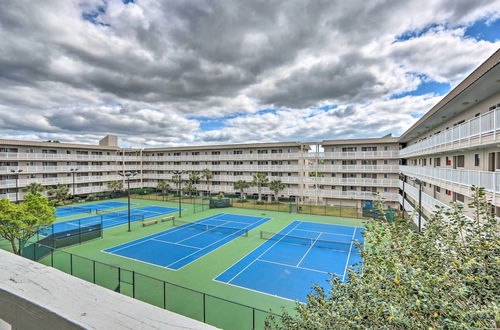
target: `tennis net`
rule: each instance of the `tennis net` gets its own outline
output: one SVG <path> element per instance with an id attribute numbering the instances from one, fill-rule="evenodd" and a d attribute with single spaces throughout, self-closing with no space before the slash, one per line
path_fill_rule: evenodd
<path id="1" fill-rule="evenodd" d="M 196 229 L 202 231 L 207 231 L 226 234 L 242 236 L 248 237 L 248 230 L 244 228 L 240 228 L 225 226 L 220 226 L 195 222 L 191 222 L 174 219 L 173 222 L 173 226 L 180 226 L 184 225 L 188 228 Z"/>
<path id="2" fill-rule="evenodd" d="M 77 206 L 68 206 L 70 207 L 66 207 L 59 210 L 63 211 L 66 210 L 77 211 L 81 213 L 92 213 L 92 211 L 93 211 L 91 207 Z"/>
<path id="3" fill-rule="evenodd" d="M 260 238 L 266 240 L 278 241 L 286 243 L 293 244 L 311 246 L 322 248 L 326 248 L 341 251 L 349 252 L 351 248 L 351 242 L 344 242 L 329 240 L 324 240 L 313 238 L 305 237 L 283 234 L 261 231 L 260 234 Z"/>
<path id="4" fill-rule="evenodd" d="M 128 212 L 113 212 L 109 213 L 101 214 L 102 221 L 115 219 L 117 218 L 128 219 Z M 146 217 L 142 214 L 133 214 L 137 212 L 135 212 L 130 214 L 131 221 L 135 221 L 144 220 L 145 218 Z"/>

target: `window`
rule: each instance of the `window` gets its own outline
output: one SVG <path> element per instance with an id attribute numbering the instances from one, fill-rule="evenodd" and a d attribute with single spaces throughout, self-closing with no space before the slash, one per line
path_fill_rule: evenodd
<path id="1" fill-rule="evenodd" d="M 336 152 L 336 147 L 334 147 L 330 150 L 333 152 Z"/>
<path id="2" fill-rule="evenodd" d="M 474 164 L 476 167 L 480 166 L 480 156 L 479 154 L 475 154 L 474 157 Z"/>
<path id="3" fill-rule="evenodd" d="M 388 150 L 388 146 L 384 146 L 384 151 L 387 151 Z"/>
<path id="4" fill-rule="evenodd" d="M 463 204 L 465 202 L 465 198 L 464 195 L 457 193 L 455 193 L 455 201 Z"/>
<path id="5" fill-rule="evenodd" d="M 435 189 L 436 193 L 440 193 L 441 191 L 440 187 L 439 186 L 435 186 Z"/>
<path id="6" fill-rule="evenodd" d="M 377 147 L 362 147 L 362 151 L 377 151 Z"/>
<path id="7" fill-rule="evenodd" d="M 343 147 L 342 150 L 342 152 L 353 152 L 357 151 L 357 148 L 355 147 Z"/>

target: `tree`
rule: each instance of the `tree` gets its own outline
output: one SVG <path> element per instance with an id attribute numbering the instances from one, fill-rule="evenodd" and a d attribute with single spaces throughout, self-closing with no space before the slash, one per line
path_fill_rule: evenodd
<path id="1" fill-rule="evenodd" d="M 239 190 L 240 192 L 240 200 L 243 200 L 244 194 L 244 190 L 250 187 L 250 183 L 247 182 L 243 180 L 239 180 L 234 183 L 234 189 Z"/>
<path id="2" fill-rule="evenodd" d="M 286 185 L 279 180 L 274 180 L 269 183 L 269 189 L 274 192 L 274 197 L 276 202 L 278 202 L 278 193 L 286 188 Z"/>
<path id="3" fill-rule="evenodd" d="M 192 194 L 192 193 L 197 191 L 197 188 L 190 182 L 188 182 L 182 189 L 184 193 L 189 195 L 190 197 Z"/>
<path id="4" fill-rule="evenodd" d="M 182 178 L 180 174 L 174 174 L 170 180 L 170 181 L 176 185 L 176 188 L 179 192 L 180 195 L 180 192 L 182 184 Z"/>
<path id="5" fill-rule="evenodd" d="M 16 243 L 19 241 L 24 242 L 34 236 L 41 227 L 49 225 L 55 220 L 55 210 L 53 203 L 49 202 L 47 198 L 39 194 L 31 194 L 29 193 L 24 196 L 24 202 L 17 204 L 11 202 L 7 199 L 0 199 L 0 237 L 10 242 L 13 253 L 20 254 L 21 250 Z"/>
<path id="6" fill-rule="evenodd" d="M 123 191 L 124 187 L 122 182 L 116 181 L 112 181 L 107 184 L 107 188 L 113 192 L 113 194 L 115 194 L 121 191 Z"/>
<path id="7" fill-rule="evenodd" d="M 164 181 L 159 181 L 157 185 L 157 189 L 162 191 L 162 194 L 165 195 L 166 195 L 166 191 L 170 190 L 170 187 L 168 183 Z"/>
<path id="8" fill-rule="evenodd" d="M 206 181 L 208 194 L 210 197 L 210 181 L 214 176 L 213 172 L 207 168 L 203 170 L 202 174 L 202 178 Z"/>
<path id="9" fill-rule="evenodd" d="M 261 199 L 261 191 L 262 187 L 268 186 L 269 180 L 266 174 L 262 173 L 256 173 L 258 174 L 254 174 L 253 177 L 252 185 L 257 187 L 258 193 L 258 200 L 260 203 Z"/>
<path id="10" fill-rule="evenodd" d="M 200 176 L 195 172 L 191 172 L 189 175 L 188 181 L 193 185 L 198 184 L 200 180 Z"/>
<path id="11" fill-rule="evenodd" d="M 26 193 L 35 195 L 38 194 L 42 194 L 42 193 L 45 189 L 41 184 L 37 183 L 30 183 L 30 184 L 23 188 L 21 190 Z"/>
<path id="12" fill-rule="evenodd" d="M 70 195 L 69 193 L 69 189 L 66 185 L 62 184 L 58 184 L 55 188 L 53 187 L 48 189 L 47 192 L 49 196 L 54 196 L 56 200 L 62 203 L 68 199 Z"/>
<path id="13" fill-rule="evenodd" d="M 473 204 L 474 218 L 465 217 L 462 205 L 455 204 L 449 209 L 439 209 L 427 222 L 422 232 L 415 231 L 411 220 L 397 219 L 392 222 L 374 220 L 367 222 L 364 234 L 365 244 L 361 252 L 364 264 L 349 269 L 347 280 L 343 283 L 337 275 L 332 277 L 328 294 L 320 287 L 315 287 L 315 292 L 309 295 L 306 304 L 296 304 L 296 315 L 285 313 L 280 323 L 275 319 L 268 320 L 268 327 L 292 329 L 350 328 L 389 329 L 427 329 L 446 328 L 451 329 L 498 328 L 500 287 L 500 237 L 498 233 L 498 221 L 492 213 L 483 189 L 473 187 Z"/>

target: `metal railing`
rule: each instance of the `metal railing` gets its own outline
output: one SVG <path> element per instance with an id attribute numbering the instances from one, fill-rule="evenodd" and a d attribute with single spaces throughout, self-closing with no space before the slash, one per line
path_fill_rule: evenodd
<path id="1" fill-rule="evenodd" d="M 33 256 L 32 260 L 38 261 L 84 280 L 167 310 L 216 326 L 222 328 L 263 329 L 265 320 L 269 315 L 280 316 L 272 312 L 236 302 L 177 284 L 124 268 L 108 264 L 48 246 L 36 243 L 25 245 L 34 251 L 23 251 L 23 255 Z M 44 252 L 44 259 L 38 254 Z"/>
<path id="2" fill-rule="evenodd" d="M 496 193 L 500 193 L 500 172 L 478 171 L 472 170 L 450 169 L 435 167 L 400 166 L 401 171 L 406 174 L 413 176 L 423 176 L 438 180 L 470 187 L 473 185 L 483 187 L 485 190 Z"/>
<path id="3" fill-rule="evenodd" d="M 473 145 L 481 144 L 481 140 L 484 136 L 493 135 L 492 142 L 495 142 L 499 136 L 497 131 L 500 131 L 500 109 L 498 108 L 485 113 L 480 116 L 467 121 L 461 124 L 441 132 L 421 141 L 400 150 L 400 155 L 406 157 L 434 152 L 441 151 L 442 148 L 450 149 L 452 147 L 466 147 L 471 144 L 471 139 L 477 139 Z"/>

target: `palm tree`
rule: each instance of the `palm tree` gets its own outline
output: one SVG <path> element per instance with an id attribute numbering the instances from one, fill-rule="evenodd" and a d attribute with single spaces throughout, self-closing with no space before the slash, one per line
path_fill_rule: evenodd
<path id="1" fill-rule="evenodd" d="M 194 183 L 188 182 L 183 189 L 182 189 L 184 193 L 189 195 L 190 198 L 192 194 L 192 193 L 197 191 L 197 188 L 192 184 Z"/>
<path id="2" fill-rule="evenodd" d="M 250 183 L 247 182 L 243 180 L 239 180 L 234 183 L 234 189 L 241 191 L 240 192 L 240 200 L 243 200 L 244 195 L 244 191 L 245 189 L 250 187 Z"/>
<path id="3" fill-rule="evenodd" d="M 177 191 L 179 191 L 179 196 L 180 194 L 180 192 L 182 183 L 182 179 L 181 174 L 174 174 L 170 180 L 171 182 L 175 184 Z"/>
<path id="4" fill-rule="evenodd" d="M 266 174 L 262 173 L 256 173 L 258 174 L 254 174 L 253 177 L 252 185 L 257 187 L 258 193 L 258 200 L 260 203 L 261 199 L 261 188 L 267 186 L 269 182 L 269 180 Z"/>
<path id="5" fill-rule="evenodd" d="M 286 188 L 286 185 L 279 180 L 274 180 L 269 183 L 269 189 L 274 192 L 274 197 L 276 202 L 278 202 L 278 193 Z"/>
<path id="6" fill-rule="evenodd" d="M 123 190 L 123 183 L 118 181 L 112 181 L 107 184 L 107 188 L 113 192 L 113 194 L 117 194 L 116 193 Z"/>
<path id="7" fill-rule="evenodd" d="M 64 201 L 68 199 L 69 197 L 69 189 L 66 185 L 62 184 L 58 184 L 54 189 L 53 187 L 48 189 L 47 192 L 49 196 L 55 196 L 56 200 L 64 204 Z"/>
<path id="8" fill-rule="evenodd" d="M 207 168 L 203 170 L 202 175 L 203 179 L 205 179 L 207 186 L 208 195 L 210 196 L 210 181 L 214 176 L 213 172 Z"/>
<path id="9" fill-rule="evenodd" d="M 41 184 L 37 183 L 30 183 L 30 184 L 23 188 L 22 187 L 22 191 L 34 195 L 41 194 L 45 189 Z"/>
<path id="10" fill-rule="evenodd" d="M 164 181 L 159 181 L 157 185 L 157 189 L 162 191 L 163 195 L 166 195 L 166 191 L 170 190 L 170 187 L 168 183 Z"/>

